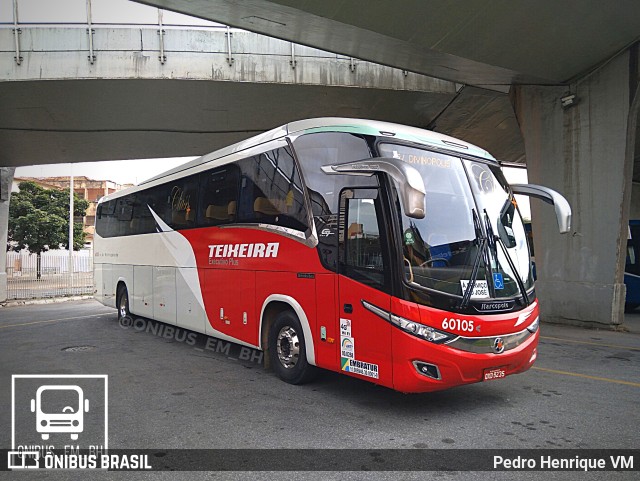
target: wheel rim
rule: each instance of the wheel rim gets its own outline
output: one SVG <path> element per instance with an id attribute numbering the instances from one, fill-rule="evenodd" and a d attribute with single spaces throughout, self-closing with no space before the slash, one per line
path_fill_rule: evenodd
<path id="1" fill-rule="evenodd" d="M 119 313 L 121 318 L 127 317 L 128 313 L 128 301 L 127 297 L 124 293 L 120 298 L 119 309 Z"/>
<path id="2" fill-rule="evenodd" d="M 300 343 L 297 332 L 290 326 L 285 326 L 280 331 L 277 338 L 277 352 L 280 363 L 287 369 L 292 368 L 297 364 L 300 352 Z"/>

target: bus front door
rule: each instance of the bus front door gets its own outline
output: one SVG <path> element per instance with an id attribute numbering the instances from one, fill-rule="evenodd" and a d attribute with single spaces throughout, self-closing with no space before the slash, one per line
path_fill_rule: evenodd
<path id="1" fill-rule="evenodd" d="M 339 301 L 340 367 L 341 371 L 357 377 L 362 376 L 374 382 L 392 387 L 391 340 L 391 324 L 365 307 L 365 303 L 375 306 L 387 312 L 390 310 L 391 296 L 385 292 L 387 260 L 380 221 L 380 208 L 377 189 L 345 189 L 341 195 L 340 251 Z"/>

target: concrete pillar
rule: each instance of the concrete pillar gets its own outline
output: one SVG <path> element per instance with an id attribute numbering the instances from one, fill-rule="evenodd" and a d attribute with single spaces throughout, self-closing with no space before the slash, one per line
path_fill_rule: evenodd
<path id="1" fill-rule="evenodd" d="M 15 168 L 0 167 L 0 303 L 7 300 L 6 254 L 7 237 L 8 229 L 9 205 L 9 200 Z"/>
<path id="2" fill-rule="evenodd" d="M 633 186 L 632 192 L 631 209 L 629 218 L 632 219 L 636 219 L 636 220 L 640 219 L 640 183 L 634 183 Z"/>
<path id="3" fill-rule="evenodd" d="M 532 217 L 538 279 L 537 288 L 543 320 L 572 324 L 605 325 L 614 326 L 623 323 L 625 289 L 623 282 L 628 218 L 631 200 L 633 156 L 633 129 L 628 129 L 631 108 L 630 51 L 626 51 L 600 68 L 567 87 L 519 86 L 512 91 L 512 100 L 524 139 L 529 181 L 554 188 L 566 196 L 573 210 L 573 222 L 571 234 L 559 235 L 552 207 L 535 200 L 532 201 Z M 576 94 L 577 104 L 563 109 L 560 99 L 568 93 Z"/>

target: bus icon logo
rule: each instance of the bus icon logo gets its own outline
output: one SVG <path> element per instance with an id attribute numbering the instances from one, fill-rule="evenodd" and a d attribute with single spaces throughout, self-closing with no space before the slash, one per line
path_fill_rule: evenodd
<path id="1" fill-rule="evenodd" d="M 50 435 L 54 433 L 69 433 L 71 440 L 77 440 L 79 433 L 83 432 L 84 426 L 84 413 L 89 411 L 89 400 L 84 398 L 83 389 L 76 385 L 43 385 L 38 388 L 35 399 L 31 399 L 31 412 L 36 412 L 36 428 L 43 440 L 48 440 Z"/>
<path id="2" fill-rule="evenodd" d="M 8 453 L 8 467 L 15 470 L 44 468 L 55 452 L 105 451 L 109 450 L 108 441 L 108 375 L 102 374 L 13 374 L 11 378 L 11 447 Z"/>

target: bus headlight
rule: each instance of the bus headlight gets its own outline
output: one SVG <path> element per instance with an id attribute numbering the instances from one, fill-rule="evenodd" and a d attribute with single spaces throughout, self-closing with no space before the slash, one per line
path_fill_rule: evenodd
<path id="1" fill-rule="evenodd" d="M 391 313 L 374 305 L 362 300 L 362 305 L 368 310 L 408 333 L 420 338 L 436 344 L 441 344 L 457 338 L 458 336 L 438 330 L 433 328 L 404 318 Z"/>
<path id="2" fill-rule="evenodd" d="M 539 317 L 537 317 L 530 326 L 526 327 L 528 328 L 526 329 L 532 333 L 534 333 L 538 330 L 539 326 Z"/>

